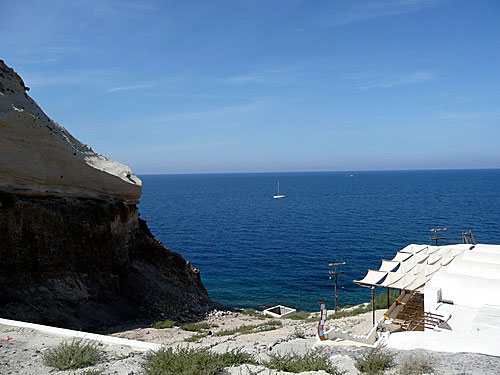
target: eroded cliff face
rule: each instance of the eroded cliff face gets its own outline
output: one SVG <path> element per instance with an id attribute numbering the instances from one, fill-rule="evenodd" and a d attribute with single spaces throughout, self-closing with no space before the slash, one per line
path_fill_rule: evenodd
<path id="1" fill-rule="evenodd" d="M 26 93 L 26 86 L 21 78 L 1 60 L 0 65 L 0 190 L 12 193 L 35 196 L 67 196 L 103 199 L 118 199 L 130 203 L 137 203 L 141 193 L 141 182 L 128 167 L 96 153 L 87 146 L 76 139 L 65 129 L 50 119 Z"/>
<path id="2" fill-rule="evenodd" d="M 214 306 L 201 282 L 199 272 L 179 255 L 164 247 L 150 232 L 145 222 L 141 220 L 136 206 L 141 193 L 141 181 L 124 165 L 97 154 L 69 134 L 67 130 L 50 120 L 26 93 L 26 88 L 21 78 L 0 59 L 0 317 L 16 319 L 73 328 L 96 330 L 138 319 L 170 318 L 182 321 L 202 314 Z"/>

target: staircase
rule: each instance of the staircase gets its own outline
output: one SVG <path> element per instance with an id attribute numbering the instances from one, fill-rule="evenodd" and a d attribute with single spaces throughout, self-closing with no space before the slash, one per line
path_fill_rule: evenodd
<path id="1" fill-rule="evenodd" d="M 428 312 L 424 312 L 423 315 L 416 314 L 402 324 L 401 326 L 403 330 L 411 331 L 429 329 L 433 329 L 438 326 L 442 322 L 444 321 L 444 317 L 441 315 Z"/>
<path id="2" fill-rule="evenodd" d="M 400 326 L 402 330 L 409 331 L 414 331 L 428 329 L 433 329 L 444 321 L 444 317 L 438 314 L 424 311 L 424 298 L 423 294 L 416 292 L 403 291 L 400 296 L 387 311 L 385 314 L 385 318 Z"/>

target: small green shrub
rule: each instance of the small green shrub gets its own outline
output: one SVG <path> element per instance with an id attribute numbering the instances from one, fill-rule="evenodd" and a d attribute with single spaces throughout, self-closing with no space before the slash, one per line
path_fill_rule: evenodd
<path id="1" fill-rule="evenodd" d="M 241 311 L 241 313 L 261 320 L 269 318 L 269 317 L 265 315 L 261 312 L 254 309 L 245 309 Z"/>
<path id="2" fill-rule="evenodd" d="M 97 363 L 101 359 L 103 354 L 102 350 L 98 347 L 98 343 L 86 341 L 79 339 L 74 339 L 71 341 L 64 341 L 55 348 L 47 351 L 43 356 L 43 361 L 45 365 L 61 370 L 73 370 L 93 365 Z"/>
<path id="3" fill-rule="evenodd" d="M 419 375 L 432 373 L 435 371 L 433 359 L 427 355 L 421 354 L 415 354 L 406 358 L 401 364 L 399 372 L 400 375 Z"/>
<path id="4" fill-rule="evenodd" d="M 309 320 L 311 313 L 306 311 L 297 311 L 294 315 L 290 316 L 289 319 L 296 320 L 302 320 L 309 321 Z M 318 319 L 312 319 L 315 320 L 320 320 Z"/>
<path id="5" fill-rule="evenodd" d="M 355 366 L 361 374 L 376 375 L 383 374 L 384 370 L 388 369 L 394 365 L 394 355 L 387 353 L 383 351 L 379 348 L 373 348 L 362 356 L 355 358 Z"/>
<path id="6" fill-rule="evenodd" d="M 208 333 L 203 332 L 201 333 L 196 334 L 184 339 L 185 342 L 193 342 L 197 343 L 201 341 L 203 338 L 208 336 Z"/>
<path id="7" fill-rule="evenodd" d="M 217 325 L 204 322 L 199 322 L 201 323 L 186 323 L 179 326 L 182 330 L 194 332 L 201 332 L 208 329 L 215 327 L 219 327 Z"/>
<path id="8" fill-rule="evenodd" d="M 360 306 L 354 309 L 346 310 L 346 307 L 327 317 L 327 320 L 336 319 L 347 317 L 354 316 L 368 312 L 372 312 L 372 306 L 371 302 L 364 306 Z M 383 293 L 375 296 L 374 303 L 376 310 L 381 309 L 387 309 L 387 294 Z M 390 292 L 390 304 L 394 303 L 394 301 L 398 298 L 400 294 L 398 291 Z"/>
<path id="9" fill-rule="evenodd" d="M 359 307 L 355 309 L 351 310 L 340 310 L 335 313 L 328 316 L 327 320 L 337 319 L 347 317 L 354 316 L 365 313 L 371 311 L 371 307 L 368 307 L 364 306 L 366 307 Z"/>
<path id="10" fill-rule="evenodd" d="M 282 322 L 274 320 L 273 320 L 257 325 L 244 325 L 234 329 L 228 330 L 223 330 L 216 333 L 219 336 L 226 336 L 236 334 L 248 334 L 268 331 L 275 330 L 282 327 Z"/>
<path id="11" fill-rule="evenodd" d="M 317 349 L 316 350 L 312 350 L 303 355 L 295 354 L 297 353 L 279 354 L 270 354 L 270 358 L 268 362 L 263 362 L 263 365 L 271 369 L 282 371 L 297 373 L 308 371 L 316 371 L 323 370 L 330 374 L 339 375 L 345 374 L 344 372 L 339 370 L 337 366 L 332 362 L 328 355 L 324 354 L 321 350 Z"/>
<path id="12" fill-rule="evenodd" d="M 297 338 L 306 338 L 306 334 L 305 331 L 297 327 L 294 330 L 294 336 Z"/>
<path id="13" fill-rule="evenodd" d="M 375 309 L 387 309 L 387 293 L 383 293 L 376 296 L 375 297 L 374 301 L 375 307 Z M 390 292 L 389 304 L 392 305 L 396 299 L 400 296 L 400 292 L 398 291 L 394 291 Z M 368 307 L 371 312 L 371 302 L 368 306 Z"/>
<path id="14" fill-rule="evenodd" d="M 152 324 L 152 328 L 159 329 L 173 328 L 176 322 L 171 320 L 166 320 L 162 321 L 156 322 Z"/>
<path id="15" fill-rule="evenodd" d="M 224 353 L 216 353 L 212 352 L 207 348 L 178 348 L 174 350 L 171 348 L 163 348 L 148 354 L 143 364 L 143 368 L 146 375 L 163 375 L 167 374 L 184 375 L 218 375 L 223 373 L 224 367 L 237 366 L 244 364 L 258 364 L 253 356 L 240 350 L 235 350 Z"/>

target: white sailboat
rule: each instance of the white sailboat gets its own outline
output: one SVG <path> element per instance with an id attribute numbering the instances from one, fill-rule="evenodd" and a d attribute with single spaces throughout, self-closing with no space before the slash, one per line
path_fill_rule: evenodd
<path id="1" fill-rule="evenodd" d="M 279 188 L 279 180 L 278 182 L 278 193 L 277 195 L 273 195 L 273 198 L 285 198 L 285 195 L 280 195 Z"/>

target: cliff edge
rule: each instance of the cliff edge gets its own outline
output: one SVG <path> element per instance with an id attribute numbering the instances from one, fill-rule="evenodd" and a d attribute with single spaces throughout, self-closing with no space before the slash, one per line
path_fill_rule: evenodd
<path id="1" fill-rule="evenodd" d="M 26 93 L 27 88 L 19 75 L 1 61 L 0 66 L 0 187 L 2 191 L 28 196 L 65 196 L 111 200 L 115 199 L 122 200 L 126 203 L 137 203 L 141 193 L 141 182 L 128 167 L 96 153 L 89 147 L 76 139 L 65 129 L 50 119 Z"/>
<path id="2" fill-rule="evenodd" d="M 0 317 L 78 329 L 100 330 L 132 320 L 172 319 L 182 321 L 202 315 L 214 306 L 201 282 L 199 272 L 179 255 L 166 248 L 152 235 L 144 221 L 140 219 L 137 204 L 141 194 L 141 182 L 128 167 L 96 153 L 89 147 L 76 139 L 65 129 L 50 119 L 27 94 L 27 87 L 17 74 L 0 59 Z"/>

